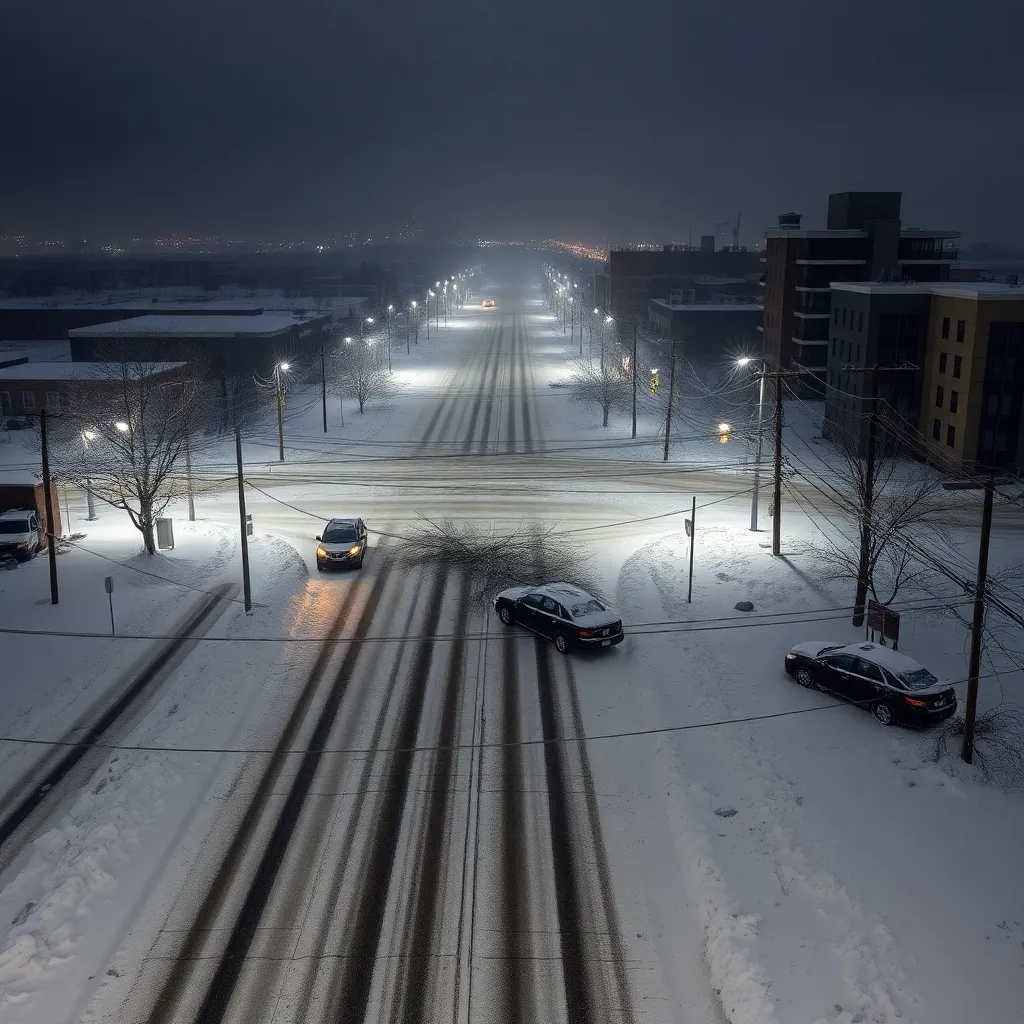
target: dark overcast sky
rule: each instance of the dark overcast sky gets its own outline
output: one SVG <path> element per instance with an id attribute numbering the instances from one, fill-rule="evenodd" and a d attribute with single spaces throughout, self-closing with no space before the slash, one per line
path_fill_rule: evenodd
<path id="1" fill-rule="evenodd" d="M 1024 4 L 1010 0 L 565 0 L 173 0 L 33 0 L 4 4 L 0 62 L 3 221 L 0 232 L 100 235 L 165 232 L 326 236 L 347 226 L 381 230 L 415 215 L 426 225 L 483 236 L 683 237 L 704 232 L 743 209 L 744 241 L 753 242 L 780 211 L 798 209 L 809 226 L 821 226 L 830 189 L 903 189 L 906 224 L 960 228 L 968 238 L 1009 241 L 1024 235 L 1021 171 L 1024 140 Z"/>

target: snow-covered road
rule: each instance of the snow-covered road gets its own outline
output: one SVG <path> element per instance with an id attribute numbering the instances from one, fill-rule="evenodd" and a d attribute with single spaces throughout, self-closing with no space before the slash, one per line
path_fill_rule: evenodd
<path id="1" fill-rule="evenodd" d="M 683 468 L 650 461 L 657 417 L 641 418 L 642 462 L 621 421 L 594 430 L 594 409 L 571 405 L 557 387 L 572 354 L 542 309 L 537 286 L 489 280 L 497 311 L 468 308 L 396 369 L 405 391 L 379 407 L 324 436 L 294 413 L 284 466 L 266 462 L 258 436 L 247 443 L 247 503 L 257 528 L 257 609 L 248 617 L 233 612 L 184 660 L 139 722 L 122 732 L 108 760 L 1 879 L 0 912 L 14 922 L 0 949 L 0 1021 L 5 1023 L 398 1021 L 731 1024 L 959 1024 L 967 1007 L 986 1005 L 988 1020 L 1011 1020 L 1024 896 L 1013 862 L 1022 819 L 1020 800 L 927 761 L 927 742 L 787 683 L 780 664 L 787 646 L 820 633 L 850 643 L 863 635 L 848 625 L 848 587 L 816 563 L 812 547 L 822 524 L 800 511 L 806 497 L 834 516 L 821 492 L 795 478 L 784 511 L 784 558 L 772 559 L 748 527 L 749 467 L 736 447 Z M 550 545 L 571 537 L 584 569 L 619 606 L 630 636 L 605 656 L 562 659 L 530 635 L 500 626 L 474 580 L 442 558 L 411 563 L 404 541 L 426 520 L 454 519 L 486 536 L 517 535 L 524 565 L 543 563 Z M 936 612 L 937 598 L 917 596 L 905 606 L 906 650 L 959 681 L 963 639 Z M 360 514 L 371 527 L 371 551 L 360 573 L 316 574 L 313 539 L 327 517 Z M 197 505 L 209 531 L 238 526 L 225 454 L 210 452 Z M 939 857 L 928 883 L 918 870 L 949 831 L 987 833 L 985 854 L 946 837 L 974 881 L 971 898 L 942 911 L 958 872 Z M 685 600 L 689 547 L 682 526 L 694 495 L 698 505 L 694 604 Z M 1012 555 L 1022 524 L 1004 509 L 995 532 L 995 560 Z M 970 979 L 956 965 L 958 920 L 969 936 Z M 1001 667 L 998 682 L 1016 700 L 1021 674 Z M 209 587 L 237 563 L 228 561 L 201 582 Z M 154 620 L 138 617 L 136 632 L 155 632 Z M 733 606 L 753 599 L 748 619 Z"/>

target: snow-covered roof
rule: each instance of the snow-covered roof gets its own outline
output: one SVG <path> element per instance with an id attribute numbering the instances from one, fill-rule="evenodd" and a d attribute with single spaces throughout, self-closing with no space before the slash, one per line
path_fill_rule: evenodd
<path id="1" fill-rule="evenodd" d="M 148 315 L 69 330 L 69 338 L 144 337 L 148 336 L 175 335 L 194 338 L 226 338 L 244 335 L 272 336 L 285 333 L 297 325 L 326 321 L 327 314 L 300 316 L 284 312 L 264 313 L 251 316 L 210 315 L 203 316 Z"/>
<path id="2" fill-rule="evenodd" d="M 70 360 L 70 346 L 67 340 L 60 341 L 17 341 L 0 343 L 0 363 L 20 359 L 39 362 L 55 362 L 63 360 Z"/>
<path id="3" fill-rule="evenodd" d="M 189 301 L 156 299 L 141 297 L 134 298 L 120 297 L 116 293 L 89 297 L 66 298 L 44 297 L 1 299 L 0 310 L 25 309 L 93 310 L 104 309 L 115 311 L 130 310 L 147 311 L 157 313 L 199 310 L 210 312 L 218 310 L 238 314 L 244 313 L 257 314 L 265 308 L 265 302 L 248 300 L 203 300 Z"/>
<path id="4" fill-rule="evenodd" d="M 49 382 L 72 381 L 107 381 L 122 380 L 124 375 L 131 379 L 141 378 L 171 371 L 186 366 L 185 362 L 153 362 L 124 364 L 112 362 L 72 362 L 34 363 L 30 362 L 0 369 L 0 381 L 44 381 Z"/>
<path id="5" fill-rule="evenodd" d="M 918 662 L 891 648 L 868 642 L 861 642 L 841 648 L 842 652 L 854 655 L 881 666 L 896 674 L 914 671 L 922 667 Z"/>
<path id="6" fill-rule="evenodd" d="M 941 282 L 833 282 L 829 285 L 833 291 L 845 291 L 871 295 L 904 294 L 916 293 L 971 299 L 1024 300 L 1024 286 L 1014 286 L 1004 282 L 966 281 L 947 281 Z"/>
<path id="7" fill-rule="evenodd" d="M 662 299 L 650 299 L 651 303 L 670 311 L 719 312 L 763 312 L 763 305 L 755 302 L 709 303 L 672 303 Z"/>

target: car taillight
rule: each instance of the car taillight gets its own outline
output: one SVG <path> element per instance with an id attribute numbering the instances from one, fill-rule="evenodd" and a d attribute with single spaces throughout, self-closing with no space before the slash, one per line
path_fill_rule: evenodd
<path id="1" fill-rule="evenodd" d="M 927 703 L 922 700 L 912 698 L 908 696 L 903 698 L 906 703 L 913 707 L 923 708 L 927 708 Z"/>
<path id="2" fill-rule="evenodd" d="M 594 635 L 592 630 L 581 629 L 578 635 L 582 638 L 588 638 Z"/>

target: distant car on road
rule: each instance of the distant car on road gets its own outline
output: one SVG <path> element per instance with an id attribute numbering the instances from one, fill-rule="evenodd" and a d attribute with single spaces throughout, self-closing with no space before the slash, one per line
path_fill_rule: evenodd
<path id="1" fill-rule="evenodd" d="M 12 557 L 19 561 L 30 561 L 40 550 L 38 519 L 35 511 L 22 509 L 5 511 L 0 516 L 0 557 Z"/>
<path id="2" fill-rule="evenodd" d="M 796 645 L 785 656 L 785 670 L 803 686 L 825 691 L 869 709 L 880 723 L 887 726 L 897 722 L 909 724 L 926 724 L 946 720 L 956 712 L 957 702 L 953 687 L 941 682 L 927 669 L 912 659 L 890 648 L 871 643 L 845 645 L 823 642 L 810 642 Z"/>
<path id="3" fill-rule="evenodd" d="M 320 572 L 333 568 L 350 567 L 360 568 L 363 564 L 367 542 L 367 530 L 362 518 L 337 518 L 329 521 L 322 534 L 315 537 L 319 544 L 316 553 L 317 567 Z"/>
<path id="4" fill-rule="evenodd" d="M 482 304 L 482 308 L 486 309 L 490 309 L 495 308 L 496 304 L 494 300 L 489 298 L 483 300 Z"/>
<path id="5" fill-rule="evenodd" d="M 495 596 L 493 603 L 498 616 L 505 625 L 520 624 L 553 641 L 557 650 L 565 655 L 569 650 L 610 647 L 621 643 L 624 638 L 621 621 L 617 613 L 586 592 L 568 583 L 552 583 L 535 587 L 520 586 L 503 590 Z"/>

